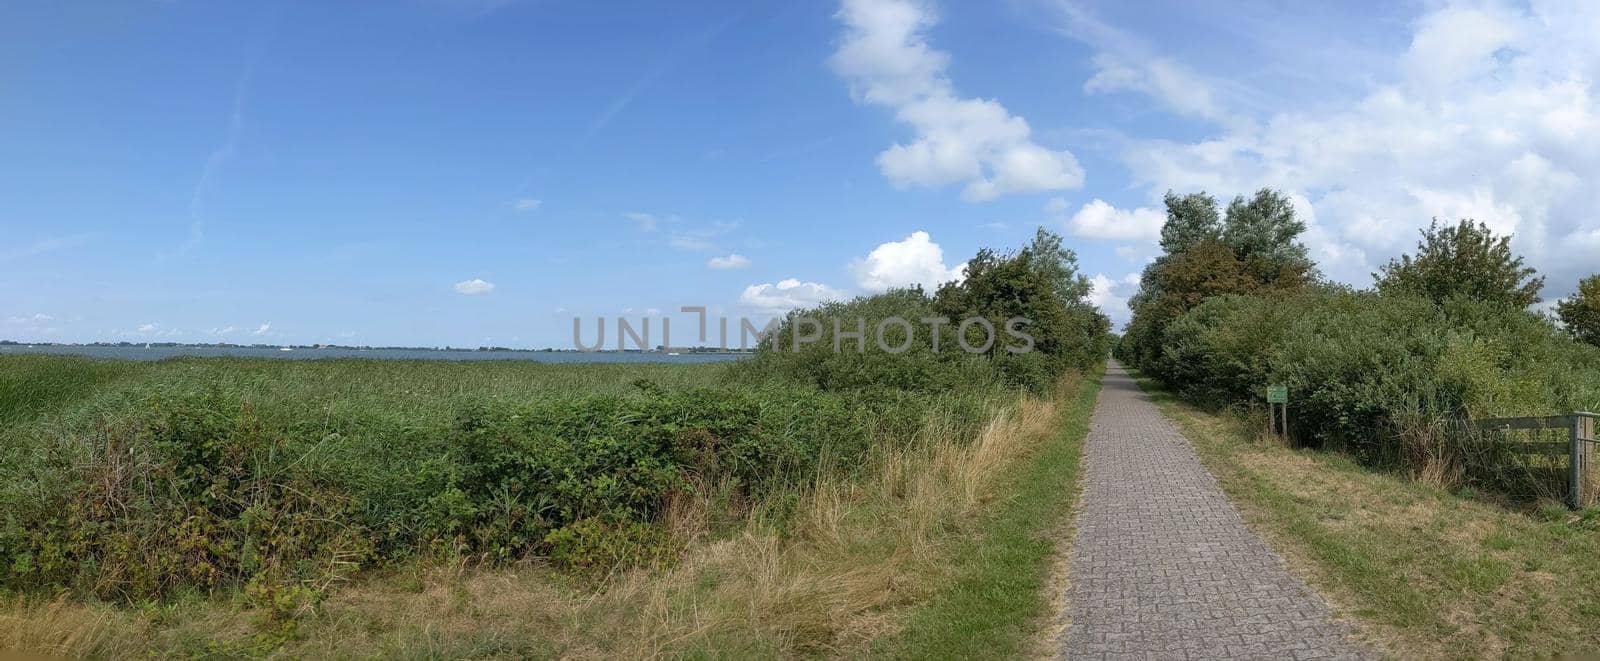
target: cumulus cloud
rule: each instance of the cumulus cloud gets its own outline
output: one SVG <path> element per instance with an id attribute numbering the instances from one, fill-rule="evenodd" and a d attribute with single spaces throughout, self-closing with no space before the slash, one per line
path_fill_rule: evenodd
<path id="1" fill-rule="evenodd" d="M 1168 188 L 1181 192 L 1204 189 L 1223 198 L 1268 185 L 1289 192 L 1309 226 L 1305 239 L 1325 273 L 1339 280 L 1365 286 L 1378 265 L 1414 247 L 1417 232 L 1433 218 L 1474 217 L 1501 232 L 1515 232 L 1514 247 L 1549 278 L 1546 298 L 1564 296 L 1593 265 L 1600 238 L 1589 181 L 1600 180 L 1600 154 L 1588 146 L 1600 143 L 1600 100 L 1592 86 L 1600 77 L 1600 6 L 1592 3 L 1532 3 L 1526 7 L 1501 7 L 1491 3 L 1445 2 L 1432 6 L 1416 19 L 1405 51 L 1386 55 L 1366 77 L 1374 81 L 1339 103 L 1261 111 L 1200 141 L 1129 140 L 1121 156 L 1137 183 L 1146 186 L 1153 200 Z"/>
<path id="2" fill-rule="evenodd" d="M 1118 209 L 1097 198 L 1082 206 L 1066 223 L 1074 235 L 1085 238 L 1131 241 L 1155 241 L 1159 239 L 1161 229 L 1165 221 L 1165 213 L 1152 208 Z"/>
<path id="3" fill-rule="evenodd" d="M 739 297 L 741 303 L 764 312 L 781 312 L 798 308 L 813 307 L 825 301 L 842 299 L 846 296 L 839 291 L 820 283 L 806 282 L 791 278 L 783 280 L 775 284 L 760 284 L 748 286 Z"/>
<path id="4" fill-rule="evenodd" d="M 970 201 L 989 200 L 1005 194 L 1069 189 L 1083 185 L 1083 172 L 1072 153 L 1048 149 L 1033 142 L 1027 120 L 1012 114 L 996 100 L 960 97 L 945 72 L 950 56 L 929 46 L 925 33 L 938 19 L 930 6 L 916 0 L 844 0 L 837 17 L 845 27 L 840 47 L 829 60 L 835 71 L 849 82 L 853 96 L 860 102 L 893 108 L 897 119 L 915 129 L 916 139 L 908 144 L 895 144 L 877 156 L 878 169 L 896 186 L 936 186 L 965 182 L 963 197 Z"/>
<path id="5" fill-rule="evenodd" d="M 707 261 L 707 268 L 714 270 L 731 270 L 748 268 L 751 263 L 749 259 L 739 254 L 735 253 L 724 257 L 714 257 Z"/>
<path id="6" fill-rule="evenodd" d="M 864 258 L 853 263 L 852 268 L 858 283 L 863 289 L 876 292 L 895 287 L 919 285 L 930 292 L 944 282 L 961 279 L 965 269 L 965 263 L 950 267 L 945 266 L 942 248 L 924 231 L 916 231 L 901 241 L 881 243 Z"/>
<path id="7" fill-rule="evenodd" d="M 139 326 L 135 331 L 141 334 L 154 334 L 160 331 L 159 325 L 154 323 L 147 323 Z"/>
<path id="8" fill-rule="evenodd" d="M 257 329 L 251 332 L 252 335 L 259 336 L 270 334 L 271 322 L 260 324 Z"/>
<path id="9" fill-rule="evenodd" d="M 518 211 L 527 212 L 536 210 L 542 206 L 542 200 L 533 198 L 524 198 L 518 200 L 513 204 L 513 208 Z"/>
<path id="10" fill-rule="evenodd" d="M 1088 299 L 1113 321 L 1114 326 L 1119 327 L 1127 322 L 1131 315 L 1131 311 L 1128 305 L 1129 299 L 1139 289 L 1140 277 L 1139 272 L 1132 272 L 1119 279 L 1113 279 L 1102 273 L 1095 274 L 1090 280 L 1092 288 Z"/>
<path id="11" fill-rule="evenodd" d="M 492 292 L 495 288 L 495 284 L 479 279 L 472 279 L 456 283 L 453 287 L 456 292 L 463 295 L 480 295 Z"/>

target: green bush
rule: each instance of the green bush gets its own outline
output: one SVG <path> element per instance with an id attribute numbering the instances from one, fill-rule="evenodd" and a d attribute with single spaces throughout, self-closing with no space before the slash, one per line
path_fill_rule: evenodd
<path id="1" fill-rule="evenodd" d="M 249 400 L 216 392 L 176 399 L 151 399 L 139 423 L 105 422 L 105 436 L 88 445 L 93 453 L 58 466 L 49 500 L 18 501 L 0 535 L 8 587 L 73 587 L 108 598 L 152 598 L 186 586 L 207 589 L 248 582 L 293 582 L 325 577 L 329 566 L 351 569 L 440 547 L 498 561 L 539 553 L 587 567 L 595 558 L 628 556 L 589 547 L 659 537 L 640 533 L 638 527 L 656 521 L 670 496 L 699 484 L 730 484 L 752 500 L 812 477 L 825 456 L 851 464 L 869 452 L 876 434 L 900 434 L 928 411 L 910 398 L 892 398 L 866 407 L 812 388 L 767 388 L 666 390 L 650 387 L 631 395 L 597 395 L 464 405 L 438 442 L 423 444 L 439 454 L 425 460 L 403 450 L 388 460 L 335 434 L 265 426 Z M 604 530 L 620 535 L 600 542 Z"/>
<path id="2" fill-rule="evenodd" d="M 1258 404 L 1268 383 L 1283 383 L 1291 389 L 1293 434 L 1304 442 L 1347 450 L 1368 463 L 1424 470 L 1429 462 L 1443 462 L 1488 487 L 1525 493 L 1503 469 L 1507 456 L 1468 432 L 1467 420 L 1516 415 L 1548 415 L 1591 408 L 1600 402 L 1600 351 L 1573 341 L 1544 318 L 1507 306 L 1456 298 L 1439 305 L 1419 296 L 1326 289 L 1299 295 L 1217 297 L 1207 300 L 1169 325 L 1158 357 L 1144 369 L 1192 400 L 1213 405 Z"/>
<path id="3" fill-rule="evenodd" d="M 149 400 L 147 414 L 139 421 L 107 421 L 82 449 L 87 453 L 67 458 L 37 484 L 50 487 L 33 499 L 7 498 L 10 509 L 0 536 L 0 557 L 9 567 L 5 585 L 69 587 L 107 598 L 142 598 L 190 587 L 207 589 L 248 579 L 291 582 L 326 576 L 330 564 L 360 563 L 370 556 L 372 546 L 364 529 L 350 523 L 351 505 L 348 495 L 296 470 L 287 441 L 266 431 L 250 406 L 214 392 L 192 397 Z"/>

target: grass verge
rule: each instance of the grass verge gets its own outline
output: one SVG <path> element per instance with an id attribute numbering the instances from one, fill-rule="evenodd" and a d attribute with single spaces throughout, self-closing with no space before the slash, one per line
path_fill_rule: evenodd
<path id="1" fill-rule="evenodd" d="M 1101 367 L 1067 397 L 1058 430 L 999 491 L 1006 500 L 994 516 L 981 524 L 981 530 L 956 548 L 950 565 L 959 569 L 950 582 L 912 615 L 902 633 L 879 647 L 879 654 L 897 658 L 1014 658 L 1027 656 L 1038 634 L 1047 624 L 1052 598 L 1046 591 L 1051 562 L 1061 546 L 1061 523 L 1077 497 L 1081 451 L 1100 386 Z"/>
<path id="2" fill-rule="evenodd" d="M 1212 414 L 1179 401 L 1149 380 L 1139 383 L 1182 429 L 1252 528 L 1265 537 L 1344 616 L 1353 618 L 1364 638 L 1402 658 L 1552 657 L 1600 650 L 1600 630 L 1592 625 L 1600 607 L 1600 512 L 1569 513 L 1557 507 L 1534 512 L 1512 510 L 1465 493 L 1452 493 L 1392 474 L 1365 468 L 1337 453 L 1288 448 L 1257 440 L 1257 432 L 1236 416 Z"/>

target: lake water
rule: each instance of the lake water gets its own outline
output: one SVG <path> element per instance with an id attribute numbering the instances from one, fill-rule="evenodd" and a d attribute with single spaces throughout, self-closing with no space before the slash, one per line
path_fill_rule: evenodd
<path id="1" fill-rule="evenodd" d="M 132 360 L 155 360 L 183 356 L 206 357 L 238 357 L 284 359 L 354 358 L 392 360 L 451 360 L 455 361 L 516 360 L 558 363 L 700 363 L 736 360 L 749 354 L 684 353 L 676 356 L 653 352 L 546 352 L 524 351 L 458 351 L 391 349 L 294 349 L 286 352 L 276 348 L 237 347 L 87 346 L 0 345 L 0 355 L 23 354 L 56 354 Z"/>

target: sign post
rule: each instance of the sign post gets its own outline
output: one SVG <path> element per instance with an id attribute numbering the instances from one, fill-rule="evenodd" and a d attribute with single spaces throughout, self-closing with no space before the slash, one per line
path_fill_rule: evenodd
<path id="1" fill-rule="evenodd" d="M 1278 421 L 1279 417 L 1276 412 L 1280 406 L 1282 410 L 1281 421 L 1281 436 L 1286 442 L 1289 437 L 1288 390 L 1286 385 L 1274 384 L 1266 387 L 1266 398 L 1269 405 L 1269 416 L 1274 432 L 1277 432 Z"/>

